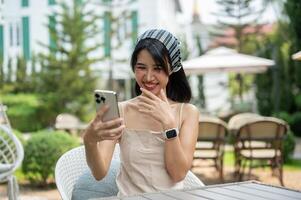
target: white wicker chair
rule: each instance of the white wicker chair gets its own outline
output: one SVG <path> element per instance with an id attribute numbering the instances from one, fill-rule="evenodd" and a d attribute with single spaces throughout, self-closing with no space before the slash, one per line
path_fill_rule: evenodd
<path id="1" fill-rule="evenodd" d="M 22 145 L 18 138 L 14 135 L 11 129 L 8 125 L 0 124 L 0 183 L 3 182 L 8 182 L 7 192 L 9 200 L 13 200 L 18 199 L 18 193 L 19 191 L 17 181 L 13 173 L 14 173 L 17 168 L 22 164 L 22 162 L 24 155 L 24 150 Z"/>
<path id="2" fill-rule="evenodd" d="M 80 146 L 70 150 L 61 156 L 56 165 L 55 170 L 55 178 L 57 187 L 61 196 L 63 200 L 70 200 L 72 196 L 72 192 L 75 184 L 78 179 L 88 168 L 85 158 L 85 151 L 84 146 Z M 190 171 L 189 171 L 184 181 L 184 188 L 187 189 L 201 186 L 205 185 Z M 117 144 L 113 155 L 113 159 L 119 160 L 119 151 L 120 153 L 119 145 Z"/>

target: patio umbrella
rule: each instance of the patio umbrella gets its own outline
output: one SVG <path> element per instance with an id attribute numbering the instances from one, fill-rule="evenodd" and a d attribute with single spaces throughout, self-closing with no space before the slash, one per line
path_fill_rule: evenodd
<path id="1" fill-rule="evenodd" d="M 202 74 L 213 72 L 230 72 L 237 73 L 237 79 L 239 83 L 239 95 L 242 102 L 242 90 L 243 78 L 240 74 L 253 73 L 262 73 L 267 70 L 267 68 L 275 64 L 273 60 L 271 60 L 254 56 L 238 53 L 236 50 L 224 47 L 219 47 L 209 51 L 203 55 L 193 59 L 184 61 L 183 66 L 185 73 L 188 75 L 195 74 L 193 75 Z"/>
<path id="2" fill-rule="evenodd" d="M 274 65 L 274 61 L 267 59 L 249 55 L 239 53 L 235 50 L 224 47 L 219 47 L 209 51 L 203 55 L 183 62 L 183 67 L 187 75 L 194 74 L 203 74 L 211 72 L 232 72 L 241 74 L 248 73 L 262 73 L 267 70 L 268 67 Z"/>
<path id="3" fill-rule="evenodd" d="M 295 60 L 301 60 L 301 51 L 298 52 L 292 55 L 292 58 Z"/>

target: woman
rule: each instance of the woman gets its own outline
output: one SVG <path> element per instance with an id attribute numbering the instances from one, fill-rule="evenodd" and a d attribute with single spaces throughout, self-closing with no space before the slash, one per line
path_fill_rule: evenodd
<path id="1" fill-rule="evenodd" d="M 85 131 L 83 139 L 86 151 L 87 162 L 95 179 L 100 180 L 106 175 L 109 168 L 115 146 L 119 141 L 120 147 L 120 155 L 121 163 L 120 170 L 116 181 L 119 191 L 118 196 L 132 195 L 145 192 L 152 192 L 170 189 L 179 189 L 183 188 L 183 180 L 191 167 L 198 131 L 198 123 L 199 113 L 196 107 L 188 103 L 191 97 L 191 90 L 182 67 L 180 54 L 179 43 L 175 37 L 167 31 L 163 30 L 154 29 L 147 31 L 143 34 L 139 38 L 131 58 L 131 65 L 135 75 L 136 83 L 136 92 L 138 96 L 125 102 L 121 102 L 119 106 L 121 117 L 117 119 L 106 122 L 102 122 L 102 117 L 108 108 L 100 109 L 95 118 Z"/>

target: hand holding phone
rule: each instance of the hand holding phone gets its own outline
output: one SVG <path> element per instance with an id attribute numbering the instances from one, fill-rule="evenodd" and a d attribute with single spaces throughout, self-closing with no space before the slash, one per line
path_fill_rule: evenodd
<path id="1" fill-rule="evenodd" d="M 95 90 L 94 93 L 95 100 L 97 112 L 102 106 L 107 105 L 109 106 L 109 108 L 105 114 L 103 115 L 103 119 L 102 119 L 104 122 L 118 118 L 119 118 L 119 111 L 118 107 L 117 96 L 116 92 L 112 91 L 104 90 Z"/>

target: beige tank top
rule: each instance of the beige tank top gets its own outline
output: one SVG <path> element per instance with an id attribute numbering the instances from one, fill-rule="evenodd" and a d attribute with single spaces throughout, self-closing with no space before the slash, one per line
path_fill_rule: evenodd
<path id="1" fill-rule="evenodd" d="M 164 140 L 161 135 L 162 129 L 161 131 L 155 130 L 132 129 L 126 125 L 135 123 L 132 118 L 134 115 L 130 112 L 132 108 L 130 108 L 129 103 L 121 103 L 121 116 L 123 116 L 126 127 L 120 141 L 120 162 L 121 160 L 120 170 L 117 176 L 116 182 L 119 190 L 118 197 L 148 192 L 153 192 L 171 189 L 183 189 L 183 181 L 176 183 L 172 181 L 166 169 L 164 159 Z M 183 104 L 177 104 L 171 108 L 177 115 L 178 127 L 180 130 L 182 119 L 182 112 Z M 139 119 L 137 115 L 134 119 L 140 120 L 143 116 Z"/>

